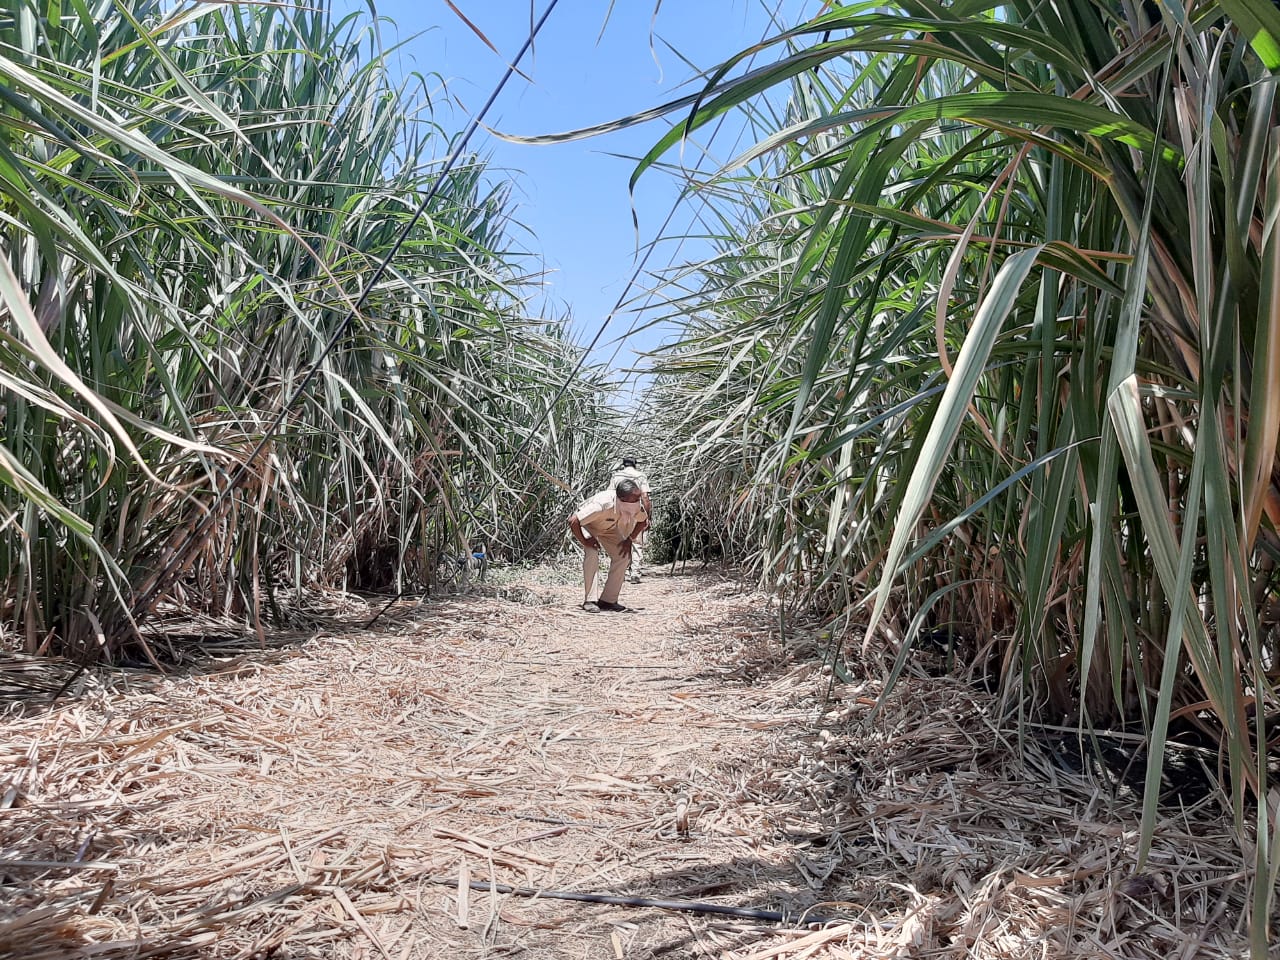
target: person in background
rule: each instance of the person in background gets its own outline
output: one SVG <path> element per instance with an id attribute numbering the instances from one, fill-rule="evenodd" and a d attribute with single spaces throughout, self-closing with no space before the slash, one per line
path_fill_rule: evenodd
<path id="1" fill-rule="evenodd" d="M 623 480 L 632 480 L 640 489 L 645 512 L 648 516 L 652 517 L 649 482 L 645 474 L 637 468 L 637 460 L 632 457 L 624 457 L 619 468 L 614 472 L 609 485 L 614 487 Z M 642 572 L 642 562 L 645 537 L 642 532 L 638 538 L 633 540 L 629 571 L 629 580 L 633 583 L 640 583 Z"/>
<path id="2" fill-rule="evenodd" d="M 647 528 L 649 519 L 639 486 L 632 480 L 624 479 L 611 488 L 598 493 L 581 504 L 568 521 L 569 530 L 584 550 L 584 596 L 583 609 L 589 612 L 620 612 L 626 609 L 619 601 L 620 592 L 636 536 Z M 599 566 L 599 551 L 603 548 L 611 559 L 610 570 L 598 601 L 592 601 L 593 588 Z"/>
<path id="3" fill-rule="evenodd" d="M 486 579 L 487 570 L 489 565 L 489 559 L 486 546 L 482 544 L 472 543 L 470 549 L 470 555 L 467 561 L 468 569 L 478 572 L 478 579 L 482 581 Z"/>

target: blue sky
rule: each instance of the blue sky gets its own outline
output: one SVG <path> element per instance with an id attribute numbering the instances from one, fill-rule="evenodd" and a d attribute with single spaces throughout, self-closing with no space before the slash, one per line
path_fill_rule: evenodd
<path id="1" fill-rule="evenodd" d="M 534 82 L 513 76 L 484 123 L 510 135 L 533 135 L 567 131 L 625 116 L 695 90 L 687 82 L 695 71 L 680 55 L 704 70 L 760 40 L 769 31 L 770 13 L 763 0 L 561 0 L 520 67 Z M 478 131 L 471 145 L 492 158 L 493 168 L 515 181 L 516 220 L 530 229 L 515 236 L 520 245 L 544 258 L 549 274 L 543 300 L 531 304 L 533 312 L 572 316 L 576 340 L 588 342 L 623 291 L 636 263 L 637 242 L 628 183 L 635 161 L 617 157 L 642 155 L 668 128 L 660 121 L 588 140 L 552 145 L 514 145 Z M 455 6 L 495 45 L 501 57 L 488 48 L 443 0 L 376 0 L 379 14 L 394 21 L 404 45 L 399 54 L 402 70 L 441 75 L 445 83 L 435 117 L 449 129 L 460 130 L 483 104 L 531 29 L 530 0 L 453 0 Z M 680 188 L 669 175 L 653 170 L 642 179 L 634 198 L 642 244 L 654 239 Z M 592 359 L 624 367 L 637 362 L 633 350 L 652 348 L 665 333 L 658 329 L 634 334 L 619 351 L 616 341 L 634 322 L 634 315 L 621 312 L 612 322 Z M 651 256 L 649 268 L 700 257 L 707 248 L 697 243 L 666 243 Z M 713 153 L 721 162 L 736 153 L 741 124 L 730 122 L 722 130 Z M 812 15 L 822 4 L 797 0 L 767 0 L 768 9 L 780 6 L 793 23 L 802 9 Z M 671 228 L 677 234 L 690 230 L 695 206 L 680 211 Z M 699 162 L 699 151 L 685 150 L 685 162 Z M 384 27 L 384 44 L 391 45 L 396 32 Z M 548 0 L 535 0 L 539 16 Z M 337 0 L 352 9 L 355 0 Z"/>

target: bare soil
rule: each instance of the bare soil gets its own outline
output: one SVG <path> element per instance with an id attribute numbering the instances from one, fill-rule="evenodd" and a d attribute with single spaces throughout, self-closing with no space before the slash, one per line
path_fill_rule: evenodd
<path id="1" fill-rule="evenodd" d="M 766 598 L 713 571 L 654 577 L 623 591 L 629 613 L 584 613 L 569 577 L 534 576 L 522 586 L 422 604 L 399 602 L 369 630 L 361 628 L 378 606 L 353 606 L 349 628 L 326 627 L 291 647 L 226 655 L 180 678 L 119 673 L 47 708 L 14 714 L 0 732 L 0 958 L 65 958 L 724 958 L 728 960 L 891 957 L 1240 957 L 1245 951 L 1243 909 L 1247 889 L 1234 839 L 1216 801 L 1164 820 L 1145 871 L 1136 872 L 1137 799 L 1091 783 L 997 722 L 989 694 L 958 681 L 908 675 L 878 709 L 879 677 L 834 684 L 812 633 L 778 634 L 778 613 Z M 744 906 L 785 914 L 783 922 L 499 894 L 489 884 Z"/>

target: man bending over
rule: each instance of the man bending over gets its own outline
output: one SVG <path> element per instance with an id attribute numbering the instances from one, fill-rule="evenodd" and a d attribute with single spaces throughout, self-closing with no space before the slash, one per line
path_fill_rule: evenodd
<path id="1" fill-rule="evenodd" d="M 619 481 L 614 488 L 601 491 L 581 504 L 568 521 L 569 528 L 575 539 L 584 549 L 584 596 L 583 609 L 589 612 L 619 612 L 627 609 L 618 602 L 632 549 L 632 540 L 647 528 L 649 519 L 644 507 L 639 486 L 631 479 Z M 610 556 L 610 569 L 598 602 L 592 602 L 593 588 L 599 566 L 599 552 L 603 548 Z"/>

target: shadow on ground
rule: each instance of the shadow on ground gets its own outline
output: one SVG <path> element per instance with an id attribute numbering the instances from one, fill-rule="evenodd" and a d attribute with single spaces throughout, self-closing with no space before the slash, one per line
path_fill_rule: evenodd
<path id="1" fill-rule="evenodd" d="M 158 618 L 144 628 L 143 635 L 161 668 L 135 654 L 114 663 L 83 664 L 63 657 L 39 656 L 0 651 L 0 717 L 32 716 L 60 707 L 94 693 L 127 693 L 178 676 L 232 676 L 282 662 L 296 655 L 300 647 L 319 636 L 348 637 L 406 627 L 431 616 L 434 610 L 480 607 L 496 599 L 519 603 L 548 603 L 556 601 L 529 588 L 475 583 L 464 593 L 397 595 L 343 595 L 304 610 L 291 608 L 286 615 L 287 626 L 269 626 L 260 637 L 249 624 L 232 618 L 173 616 Z"/>

